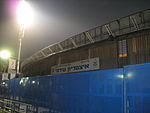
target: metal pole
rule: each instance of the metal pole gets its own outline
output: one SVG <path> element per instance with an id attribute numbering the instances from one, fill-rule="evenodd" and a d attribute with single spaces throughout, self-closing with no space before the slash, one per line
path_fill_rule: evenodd
<path id="1" fill-rule="evenodd" d="M 22 28 L 21 27 L 19 34 L 19 46 L 18 53 L 17 66 L 17 73 L 20 73 L 20 60 L 21 52 L 22 42 L 22 38 L 24 38 L 24 30 L 26 29 Z"/>

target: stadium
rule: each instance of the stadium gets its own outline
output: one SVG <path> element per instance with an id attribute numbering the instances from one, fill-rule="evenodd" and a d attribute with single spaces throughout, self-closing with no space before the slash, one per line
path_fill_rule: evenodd
<path id="1" fill-rule="evenodd" d="M 113 21 L 98 27 L 89 30 L 76 35 L 66 39 L 66 40 L 62 41 L 44 48 L 25 60 L 22 64 L 22 72 L 27 76 L 34 76 L 43 75 L 58 74 L 56 73 L 52 73 L 52 68 L 58 66 L 62 66 L 62 64 L 66 64 L 73 63 L 90 59 L 97 58 L 99 66 L 95 69 L 93 70 L 102 70 L 107 69 L 120 68 L 126 65 L 136 64 L 149 62 L 150 60 L 150 11 L 149 9 L 147 10 L 141 11 L 119 19 Z M 68 73 L 67 70 L 66 72 L 62 72 L 64 73 Z M 92 70 L 94 69 L 90 69 L 88 70 Z M 83 70 L 79 70 L 77 71 L 81 71 Z"/>
<path id="2" fill-rule="evenodd" d="M 0 112 L 3 113 L 150 113 L 150 62 L 150 9 L 148 9 L 113 21 L 98 27 L 94 28 L 71 37 L 65 40 L 44 48 L 31 56 L 22 62 L 22 72 L 26 76 L 7 80 L 0 81 Z"/>

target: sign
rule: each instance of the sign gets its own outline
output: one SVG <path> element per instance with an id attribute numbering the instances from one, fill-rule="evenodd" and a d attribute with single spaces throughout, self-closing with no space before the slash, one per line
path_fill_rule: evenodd
<path id="1" fill-rule="evenodd" d="M 49 109 L 41 107 L 38 107 L 38 113 L 50 113 Z M 54 112 L 53 111 L 53 113 L 54 113 Z"/>
<path id="2" fill-rule="evenodd" d="M 8 72 L 10 75 L 10 79 L 11 79 L 15 78 L 16 74 L 16 59 L 9 59 Z"/>
<path id="3" fill-rule="evenodd" d="M 128 56 L 127 51 L 127 44 L 126 40 L 122 40 L 120 41 L 119 42 L 119 58 L 123 57 L 127 57 Z"/>
<path id="4" fill-rule="evenodd" d="M 16 69 L 16 60 L 14 59 L 9 59 L 9 67 L 7 68 L 12 69 Z"/>
<path id="5" fill-rule="evenodd" d="M 8 80 L 9 76 L 8 78 L 8 73 L 3 73 L 2 76 L 2 80 Z"/>
<path id="6" fill-rule="evenodd" d="M 28 106 L 24 105 L 20 104 L 20 110 L 18 110 L 22 113 L 28 113 L 26 111 L 27 107 Z"/>
<path id="7" fill-rule="evenodd" d="M 10 79 L 12 79 L 16 77 L 16 73 L 10 73 Z"/>
<path id="8" fill-rule="evenodd" d="M 76 62 L 66 64 L 62 64 L 51 67 L 51 74 L 59 74 L 66 73 L 75 72 L 86 71 L 91 70 L 95 70 L 99 69 L 99 58 L 91 58 L 93 59 L 89 59 Z"/>

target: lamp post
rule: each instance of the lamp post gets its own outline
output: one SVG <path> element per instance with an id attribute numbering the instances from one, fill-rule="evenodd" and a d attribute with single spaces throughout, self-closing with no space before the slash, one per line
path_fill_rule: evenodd
<path id="1" fill-rule="evenodd" d="M 20 28 L 19 35 L 19 45 L 18 52 L 17 65 L 17 73 L 19 73 L 20 67 L 20 59 L 21 51 L 22 43 L 22 39 L 24 36 L 24 31 L 25 29 L 24 28 Z"/>
<path id="2" fill-rule="evenodd" d="M 18 51 L 17 66 L 17 73 L 21 72 L 19 71 L 20 69 L 20 58 L 21 54 L 22 40 L 24 37 L 24 35 L 25 29 L 31 25 L 33 20 L 33 11 L 31 7 L 25 0 L 21 0 L 18 4 L 17 11 L 18 22 L 20 26 L 19 37 L 19 46 Z"/>

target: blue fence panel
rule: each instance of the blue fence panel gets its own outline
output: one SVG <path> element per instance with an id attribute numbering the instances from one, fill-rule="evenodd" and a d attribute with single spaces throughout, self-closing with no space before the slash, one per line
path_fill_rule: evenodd
<path id="1" fill-rule="evenodd" d="M 36 108 L 43 107 L 49 109 L 49 113 L 107 113 L 123 113 L 124 109 L 128 113 L 150 113 L 150 84 L 149 86 L 150 80 L 150 64 L 144 64 L 142 65 L 134 65 L 125 67 L 122 69 L 116 69 L 96 71 L 85 72 L 65 74 L 52 76 L 49 75 L 45 76 L 18 78 L 7 81 L 1 81 L 0 86 L 0 97 L 8 99 L 15 100 L 25 103 L 32 104 Z M 124 107 L 124 102 L 126 103 Z M 126 107 L 126 109 L 122 108 Z M 124 85 L 123 83 L 124 80 Z"/>
<path id="2" fill-rule="evenodd" d="M 126 84 L 126 99 L 127 113 L 150 113 L 150 64 L 142 64 L 144 65 L 139 65 L 126 67 L 124 68 L 125 72 L 125 74 L 126 80 L 125 78 Z"/>
<path id="3" fill-rule="evenodd" d="M 49 76 L 29 77 L 18 79 L 14 79 L 7 81 L 7 85 L 5 86 L 1 85 L 1 90 L 3 89 L 7 92 L 1 92 L 1 94 L 3 94 L 5 98 L 8 98 L 31 104 L 37 107 L 41 107 L 48 108 L 50 113 L 56 112 L 59 113 L 122 113 L 123 111 L 123 69 L 111 69 L 113 70 L 94 71 L 88 72 L 74 73 L 51 76 Z"/>
<path id="4" fill-rule="evenodd" d="M 91 79 L 90 85 L 91 83 L 90 91 L 91 89 L 90 93 L 93 95 L 90 97 L 91 101 L 90 105 L 91 109 L 91 113 L 92 113 L 93 110 L 93 113 L 122 113 L 122 101 L 123 87 L 122 83 L 123 79 L 122 78 L 123 74 L 122 73 L 122 69 L 117 69 L 113 70 L 110 70 L 100 71 L 96 74 L 92 74 L 96 76 L 91 76 L 90 77 L 90 81 Z"/>

